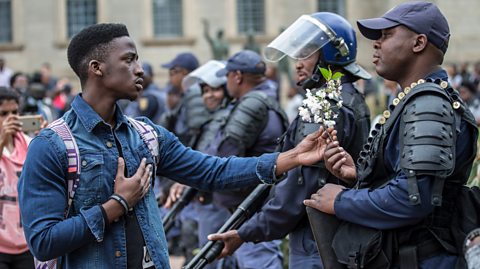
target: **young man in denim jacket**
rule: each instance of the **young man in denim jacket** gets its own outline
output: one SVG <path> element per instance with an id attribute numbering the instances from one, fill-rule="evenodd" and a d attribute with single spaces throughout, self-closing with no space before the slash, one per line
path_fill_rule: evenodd
<path id="1" fill-rule="evenodd" d="M 169 268 L 167 246 L 154 195 L 150 187 L 152 175 L 155 171 L 159 174 L 203 190 L 235 188 L 258 184 L 259 182 L 274 183 L 277 176 L 298 165 L 308 165 L 322 158 L 324 141 L 320 140 L 319 131 L 311 135 L 295 149 L 281 154 L 275 153 L 253 158 L 216 158 L 186 148 L 169 132 L 145 118 L 140 119 L 152 126 L 158 135 L 159 161 L 155 162 L 147 146 L 116 104 L 119 99 L 135 100 L 141 92 L 143 71 L 139 62 L 136 47 L 125 26 L 120 24 L 96 24 L 84 29 L 72 39 L 68 48 L 68 62 L 79 78 L 82 86 L 82 93 L 76 97 L 70 110 L 62 117 L 70 128 L 79 147 L 81 169 L 80 182 L 67 216 L 63 216 L 67 205 L 67 159 L 66 148 L 61 138 L 52 129 L 45 129 L 31 142 L 18 187 L 22 220 L 28 244 L 34 256 L 40 260 L 47 260 L 59 257 L 58 265 L 62 268 Z M 121 202 L 113 197 L 121 197 Z"/>

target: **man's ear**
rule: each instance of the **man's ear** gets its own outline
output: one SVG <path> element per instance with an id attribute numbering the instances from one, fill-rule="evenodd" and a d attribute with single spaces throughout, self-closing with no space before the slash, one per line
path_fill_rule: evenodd
<path id="1" fill-rule="evenodd" d="M 89 71 L 98 76 L 103 76 L 103 73 L 101 69 L 100 62 L 96 60 L 91 60 L 88 65 Z"/>
<path id="2" fill-rule="evenodd" d="M 428 39 L 425 34 L 418 34 L 416 37 L 414 46 L 413 47 L 413 52 L 418 53 L 426 49 L 428 43 Z"/>
<path id="3" fill-rule="evenodd" d="M 243 80 L 243 74 L 239 71 L 235 71 L 235 81 L 237 84 L 241 84 Z"/>

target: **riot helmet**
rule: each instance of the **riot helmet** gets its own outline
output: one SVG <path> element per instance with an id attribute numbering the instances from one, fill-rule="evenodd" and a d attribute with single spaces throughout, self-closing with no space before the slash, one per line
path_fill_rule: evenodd
<path id="1" fill-rule="evenodd" d="M 197 84 L 201 87 L 202 97 L 205 93 L 205 90 L 209 88 L 212 90 L 223 90 L 223 99 L 219 105 L 220 106 L 214 105 L 215 108 L 212 108 L 205 104 L 208 110 L 213 111 L 221 107 L 225 107 L 230 100 L 226 85 L 227 79 L 225 75 L 221 76 L 217 76 L 218 71 L 224 69 L 226 65 L 226 61 L 211 60 L 199 67 L 185 77 L 182 82 L 182 86 L 185 88 L 189 88 L 195 84 Z"/>
<path id="2" fill-rule="evenodd" d="M 199 67 L 190 73 L 183 79 L 182 84 L 183 88 L 188 88 L 198 83 L 205 83 L 214 88 L 219 87 L 225 84 L 227 80 L 226 76 L 217 76 L 216 73 L 220 70 L 225 68 L 226 64 L 224 61 L 211 60 Z"/>
<path id="3" fill-rule="evenodd" d="M 320 49 L 321 56 L 317 64 L 322 67 L 328 67 L 329 65 L 340 66 L 353 75 L 360 78 L 369 79 L 372 77 L 364 69 L 355 63 L 357 51 L 357 45 L 355 32 L 349 22 L 342 17 L 336 14 L 328 12 L 319 12 L 309 15 L 302 15 L 266 47 L 264 54 L 266 60 L 276 62 L 286 56 L 288 56 L 296 60 L 306 59 Z"/>

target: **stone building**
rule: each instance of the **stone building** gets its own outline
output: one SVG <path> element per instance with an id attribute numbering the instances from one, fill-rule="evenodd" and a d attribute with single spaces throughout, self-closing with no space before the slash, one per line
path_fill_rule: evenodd
<path id="1" fill-rule="evenodd" d="M 0 0 L 0 57 L 4 58 L 8 67 L 30 73 L 39 69 L 42 63 L 49 62 L 55 75 L 60 76 L 74 77 L 66 59 L 66 48 L 70 37 L 86 25 L 99 22 L 120 22 L 126 24 L 137 45 L 140 58 L 153 64 L 157 82 L 161 85 L 165 84 L 167 71 L 160 68 L 160 64 L 168 61 L 180 52 L 191 51 L 197 55 L 202 63 L 212 58 L 209 45 L 203 35 L 202 19 L 207 19 L 210 23 L 210 34 L 214 37 L 217 30 L 224 30 L 225 39 L 230 43 L 230 55 L 243 48 L 247 33 L 255 33 L 255 41 L 263 47 L 277 35 L 282 27 L 287 26 L 302 14 L 320 11 L 334 11 L 344 16 L 355 26 L 355 19 L 379 16 L 401 1 L 397 0 L 214 0 L 29 0 Z M 480 60 L 480 52 L 477 47 L 480 42 L 480 32 L 477 27 L 480 23 L 480 0 L 434 0 L 448 18 L 451 28 L 452 36 L 446 62 L 475 61 Z M 359 37 L 359 62 L 368 69 L 374 68 L 371 62 L 371 42 Z"/>

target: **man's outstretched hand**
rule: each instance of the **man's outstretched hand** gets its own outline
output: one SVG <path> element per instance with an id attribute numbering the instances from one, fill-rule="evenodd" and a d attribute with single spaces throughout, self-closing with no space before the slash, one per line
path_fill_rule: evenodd
<path id="1" fill-rule="evenodd" d="M 327 143 L 331 142 L 329 137 L 332 137 L 332 139 L 336 139 L 336 131 L 331 128 L 325 131 L 321 126 L 319 130 L 307 136 L 294 148 L 285 152 L 281 152 L 277 160 L 277 166 L 276 175 L 280 175 L 295 167 L 302 165 L 306 165 L 306 166 L 314 164 L 324 159 L 324 154 Z M 329 132 L 330 135 L 324 133 Z"/>
<path id="2" fill-rule="evenodd" d="M 224 233 L 216 234 L 211 234 L 208 236 L 208 240 L 214 241 L 218 241 L 219 240 L 224 242 L 224 247 L 221 253 L 216 259 L 220 259 L 233 254 L 244 242 L 240 237 L 237 231 L 238 230 L 231 230 Z"/>

